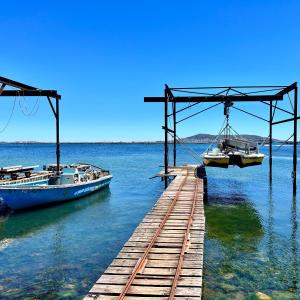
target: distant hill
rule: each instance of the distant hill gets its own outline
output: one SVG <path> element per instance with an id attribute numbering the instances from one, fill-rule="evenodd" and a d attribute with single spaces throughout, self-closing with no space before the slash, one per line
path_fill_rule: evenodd
<path id="1" fill-rule="evenodd" d="M 217 135 L 207 134 L 198 134 L 188 137 L 182 139 L 182 140 L 187 143 L 211 143 L 215 141 L 217 137 Z M 257 135 L 241 134 L 240 137 L 248 140 L 260 143 L 264 143 L 262 142 L 268 143 L 268 138 Z M 273 139 L 273 142 L 282 142 L 282 141 L 277 139 Z"/>

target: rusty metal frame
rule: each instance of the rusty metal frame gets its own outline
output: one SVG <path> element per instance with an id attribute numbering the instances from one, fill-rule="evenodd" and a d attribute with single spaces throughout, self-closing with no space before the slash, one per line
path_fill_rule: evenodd
<path id="1" fill-rule="evenodd" d="M 45 90 L 41 89 L 19 82 L 0 76 L 0 97 L 13 97 L 36 96 L 45 96 L 48 101 L 55 118 L 56 124 L 56 173 L 59 174 L 60 172 L 60 127 L 59 123 L 60 119 L 59 110 L 59 100 L 61 99 L 61 95 L 58 94 L 56 90 Z M 51 100 L 55 100 L 55 108 Z M 7 90 L 6 87 L 10 87 L 12 89 Z"/>
<path id="2" fill-rule="evenodd" d="M 298 114 L 298 94 L 297 81 L 289 85 L 257 86 L 224 86 L 202 87 L 170 87 L 165 84 L 164 97 L 144 97 L 144 102 L 164 103 L 164 126 L 162 127 L 164 131 L 164 154 L 165 188 L 168 184 L 169 148 L 168 134 L 177 132 L 177 124 L 206 111 L 213 108 L 222 103 L 231 102 L 235 104 L 241 102 L 255 102 L 262 103 L 270 107 L 269 120 L 234 106 L 232 107 L 235 109 L 269 123 L 269 140 L 272 141 L 273 125 L 289 122 L 294 122 L 293 134 L 294 138 L 293 143 L 293 170 L 292 174 L 293 188 L 293 194 L 296 195 L 297 187 L 297 183 L 296 179 L 297 175 L 297 122 L 300 118 Z M 175 115 L 200 103 L 213 103 L 218 102 L 178 121 Z M 284 100 L 284 96 L 289 94 L 290 92 L 294 92 L 294 104 L 291 112 L 278 106 L 278 101 Z M 291 118 L 275 122 L 273 122 L 276 110 L 284 112 L 292 116 Z M 269 173 L 270 183 L 272 180 L 272 143 L 270 143 L 269 154 Z M 173 143 L 173 161 L 175 167 L 176 165 L 176 134 Z M 188 105 L 183 108 L 176 110 L 176 103 L 187 103 Z M 169 117 L 173 117 L 173 128 L 171 129 L 168 125 Z M 168 109 L 169 103 L 174 104 L 172 113 L 168 114 Z"/>

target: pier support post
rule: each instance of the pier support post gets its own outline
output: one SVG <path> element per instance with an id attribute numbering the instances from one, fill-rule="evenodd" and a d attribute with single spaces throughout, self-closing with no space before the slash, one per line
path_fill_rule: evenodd
<path id="1" fill-rule="evenodd" d="M 164 108 L 164 131 L 165 129 L 164 136 L 165 137 L 164 144 L 164 165 L 165 177 L 164 175 L 165 183 L 165 188 L 167 188 L 168 184 L 168 175 L 167 177 L 168 171 L 168 96 L 169 98 L 168 91 L 168 87 L 169 86 L 165 85 L 165 92 L 164 99 L 165 97 Z"/>
<path id="2" fill-rule="evenodd" d="M 293 195 L 296 195 L 297 187 L 297 134 L 298 108 L 298 91 L 297 84 L 294 89 L 294 131 L 293 150 L 293 171 L 292 175 L 293 179 Z"/>
<path id="3" fill-rule="evenodd" d="M 272 181 L 272 143 L 273 137 L 272 139 L 273 119 L 273 101 L 270 102 L 269 111 L 269 178 L 270 184 Z"/>
<path id="4" fill-rule="evenodd" d="M 60 173 L 60 141 L 59 118 L 60 118 L 59 111 L 59 100 L 60 99 L 56 98 L 56 115 L 55 113 L 56 121 L 56 161 L 57 159 L 56 174 L 59 175 Z"/>
<path id="5" fill-rule="evenodd" d="M 201 178 L 203 181 L 203 199 L 205 203 L 208 202 L 208 196 L 207 179 L 207 175 L 205 166 L 202 164 L 203 165 L 199 165 L 195 170 L 195 177 L 197 178 Z"/>

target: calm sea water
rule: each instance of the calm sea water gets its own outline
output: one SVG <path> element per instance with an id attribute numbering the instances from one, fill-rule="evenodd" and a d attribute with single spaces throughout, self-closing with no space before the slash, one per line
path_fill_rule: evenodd
<path id="1" fill-rule="evenodd" d="M 162 163 L 162 145 L 100 145 L 78 144 L 76 145 L 62 145 L 62 159 L 63 163 L 80 162 L 87 162 L 99 165 L 112 171 L 114 177 L 110 188 L 79 200 L 42 209 L 13 214 L 0 217 L 0 299 L 81 299 L 114 258 L 137 225 L 155 202 L 163 190 L 163 183 L 158 179 L 148 179 L 159 171 Z M 209 201 L 205 208 L 206 216 L 206 231 L 204 266 L 204 299 L 256 299 L 256 292 L 262 292 L 276 299 L 299 299 L 299 228 L 298 199 L 292 197 L 291 173 L 292 165 L 292 147 L 286 146 L 274 151 L 274 162 L 273 185 L 269 186 L 267 158 L 262 166 L 243 169 L 236 168 L 222 169 L 208 168 Z M 0 145 L 0 165 L 31 164 L 42 164 L 55 162 L 55 145 Z M 189 153 L 181 145 L 179 153 L 179 163 L 196 163 Z M 191 145 L 196 152 L 201 153 L 207 145 Z"/>

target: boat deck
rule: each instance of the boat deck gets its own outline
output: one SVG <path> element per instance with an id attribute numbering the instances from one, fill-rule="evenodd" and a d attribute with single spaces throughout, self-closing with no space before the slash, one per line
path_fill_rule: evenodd
<path id="1" fill-rule="evenodd" d="M 165 299 L 201 299 L 202 287 L 203 254 L 205 222 L 203 202 L 203 180 L 194 177 L 195 165 L 171 169 L 171 174 L 176 176 L 174 179 L 136 229 L 117 256 L 91 289 L 85 299 L 104 299 L 108 300 L 123 299 L 158 300 Z"/>
<path id="2" fill-rule="evenodd" d="M 48 171 L 39 171 L 41 172 L 37 172 L 31 173 L 30 177 L 26 177 L 25 175 L 19 175 L 17 179 L 14 180 L 9 178 L 5 179 L 0 179 L 0 185 L 10 185 L 27 183 L 45 179 L 49 178 L 49 177 L 55 173 Z"/>

